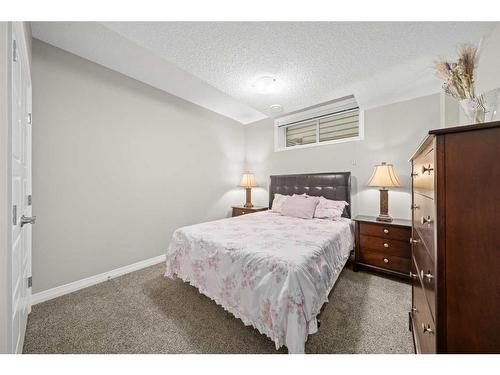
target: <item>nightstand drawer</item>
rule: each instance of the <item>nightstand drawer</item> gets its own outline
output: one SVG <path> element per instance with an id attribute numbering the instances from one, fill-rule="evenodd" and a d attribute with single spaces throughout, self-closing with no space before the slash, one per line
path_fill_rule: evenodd
<path id="1" fill-rule="evenodd" d="M 377 251 L 365 249 L 360 249 L 359 254 L 359 258 L 360 262 L 366 264 L 399 272 L 409 274 L 411 261 L 407 258 L 389 255 L 385 253 Z"/>
<path id="2" fill-rule="evenodd" d="M 400 277 L 408 280 L 410 276 L 411 252 L 411 246 L 409 241 L 411 236 L 411 221 L 402 219 L 394 219 L 393 222 L 381 223 L 374 217 L 359 215 L 355 219 L 357 223 L 354 271 L 358 269 L 358 267 L 386 273 L 391 275 Z"/>
<path id="3" fill-rule="evenodd" d="M 254 211 L 243 209 L 237 208 L 233 208 L 233 216 L 239 216 L 251 213 L 255 212 Z"/>
<path id="4" fill-rule="evenodd" d="M 361 249 L 365 249 L 378 250 L 386 254 L 406 258 L 410 258 L 411 250 L 410 244 L 408 240 L 405 241 L 397 240 L 390 238 L 384 238 L 364 235 L 360 234 L 360 245 Z"/>
<path id="5" fill-rule="evenodd" d="M 236 206 L 232 206 L 232 217 L 244 215 L 252 213 L 264 211 L 268 210 L 268 208 L 266 207 L 261 207 L 255 206 L 250 208 Z"/>
<path id="6" fill-rule="evenodd" d="M 376 224 L 368 223 L 362 222 L 364 223 L 360 223 L 360 234 L 364 235 L 375 236 L 385 238 L 390 238 L 396 240 L 409 241 L 411 234 L 410 228 L 406 227 L 398 227 L 388 224 Z"/>

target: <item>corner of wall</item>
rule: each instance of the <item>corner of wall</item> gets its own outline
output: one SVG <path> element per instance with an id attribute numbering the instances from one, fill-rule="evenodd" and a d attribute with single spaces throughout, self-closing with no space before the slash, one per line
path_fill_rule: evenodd
<path id="1" fill-rule="evenodd" d="M 459 104 L 457 100 L 449 96 L 442 92 L 440 95 L 440 127 L 443 128 L 450 126 L 458 125 L 460 118 Z"/>

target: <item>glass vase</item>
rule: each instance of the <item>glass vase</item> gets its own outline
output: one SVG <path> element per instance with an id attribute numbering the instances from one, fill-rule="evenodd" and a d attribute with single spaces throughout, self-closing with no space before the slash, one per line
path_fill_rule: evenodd
<path id="1" fill-rule="evenodd" d="M 485 110 L 482 106 L 478 104 L 477 100 L 473 99 L 465 99 L 460 101 L 460 105 L 466 117 L 465 124 L 470 124 L 483 123 L 485 120 Z"/>
<path id="2" fill-rule="evenodd" d="M 498 89 L 491 90 L 487 92 L 482 95 L 485 109 L 485 122 L 494 121 L 500 119 L 497 113 L 497 109 L 499 104 L 500 92 L 500 88 L 496 88 Z"/>
<path id="3" fill-rule="evenodd" d="M 497 88 L 484 93 L 473 99 L 465 99 L 460 101 L 460 105 L 466 118 L 464 122 L 467 124 L 472 124 L 488 122 L 498 120 L 500 116 L 498 115 L 497 110 L 499 104 L 500 92 L 500 88 Z"/>

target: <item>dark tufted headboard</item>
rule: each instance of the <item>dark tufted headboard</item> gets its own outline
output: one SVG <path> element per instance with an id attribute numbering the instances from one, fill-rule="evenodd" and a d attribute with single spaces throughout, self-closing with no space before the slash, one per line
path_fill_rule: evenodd
<path id="1" fill-rule="evenodd" d="M 351 202 L 350 192 L 351 172 L 332 172 L 330 173 L 303 174 L 285 175 L 278 175 L 270 176 L 269 199 L 269 208 L 271 208 L 275 193 L 286 195 L 301 194 L 305 193 L 312 196 L 322 196 L 327 199 L 336 200 L 343 200 L 350 204 L 345 208 L 342 217 L 351 218 L 351 210 L 350 206 Z"/>

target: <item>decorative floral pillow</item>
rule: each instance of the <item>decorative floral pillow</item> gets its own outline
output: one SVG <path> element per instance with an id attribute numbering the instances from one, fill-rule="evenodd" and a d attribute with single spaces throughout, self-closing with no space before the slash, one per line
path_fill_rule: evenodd
<path id="1" fill-rule="evenodd" d="M 339 220 L 342 216 L 344 210 L 348 203 L 344 201 L 329 200 L 323 197 L 319 197 L 319 202 L 317 206 L 314 214 L 314 218 L 317 218 L 333 220 Z"/>
<path id="2" fill-rule="evenodd" d="M 281 211 L 283 204 L 289 197 L 289 196 L 276 193 L 273 200 L 271 210 L 273 212 L 281 213 Z"/>

